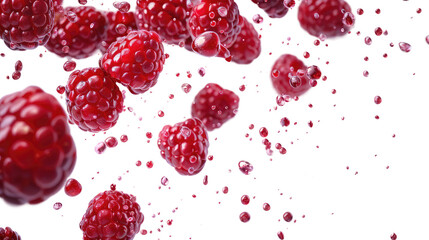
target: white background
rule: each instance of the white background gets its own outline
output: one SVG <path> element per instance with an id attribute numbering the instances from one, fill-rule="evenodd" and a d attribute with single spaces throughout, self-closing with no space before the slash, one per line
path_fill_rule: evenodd
<path id="1" fill-rule="evenodd" d="M 111 183 L 117 184 L 117 189 L 135 195 L 146 217 L 141 228 L 154 232 L 145 236 L 138 234 L 135 239 L 192 239 L 196 240 L 233 239 L 278 239 L 277 232 L 282 230 L 286 239 L 297 240 L 324 239 L 336 240 L 387 239 L 395 232 L 399 239 L 426 239 L 429 222 L 428 159 L 427 141 L 429 130 L 427 107 L 429 90 L 427 67 L 429 47 L 424 38 L 429 34 L 429 3 L 425 0 L 408 1 L 396 0 L 348 0 L 357 19 L 351 34 L 340 38 L 325 41 L 316 47 L 313 43 L 315 39 L 300 28 L 297 18 L 297 6 L 281 19 L 271 19 L 249 0 L 237 0 L 242 15 L 250 19 L 257 13 L 264 18 L 263 24 L 255 25 L 262 38 L 262 52 L 260 57 L 250 65 L 239 65 L 219 59 L 201 57 L 178 47 L 166 46 L 166 52 L 170 54 L 158 83 L 150 92 L 137 96 L 127 93 L 124 105 L 134 110 L 122 113 L 116 126 L 106 133 L 91 134 L 83 132 L 75 126 L 71 126 L 78 151 L 78 161 L 72 176 L 84 186 L 80 196 L 70 198 L 62 190 L 43 203 L 37 205 L 11 206 L 0 200 L 0 226 L 9 226 L 20 233 L 23 239 L 82 239 L 79 223 L 89 201 L 98 193 L 109 189 Z M 213 81 L 240 95 L 239 114 L 218 130 L 211 132 L 209 154 L 215 156 L 198 175 L 190 177 L 181 176 L 161 158 L 156 142 L 159 131 L 166 124 L 173 124 L 190 117 L 190 109 L 193 98 L 204 85 Z M 0 96 L 17 91 L 29 85 L 37 85 L 55 96 L 65 107 L 65 98 L 56 92 L 57 85 L 65 85 L 69 74 L 61 68 L 65 61 L 41 47 L 33 51 L 13 52 L 0 43 L 0 49 L 7 57 L 0 57 Z M 276 96 L 269 76 L 272 65 L 280 54 L 294 53 L 308 65 L 318 65 L 329 80 L 321 81 L 297 102 L 291 102 L 275 110 Z M 99 155 L 94 152 L 95 145 L 109 136 L 119 137 L 123 134 L 128 135 L 129 141 Z M 258 131 L 261 127 L 267 127 L 274 152 L 272 156 L 267 156 Z M 100 52 L 90 58 L 77 61 L 77 69 L 97 66 Z M 254 171 L 248 176 L 242 174 L 236 166 L 241 159 L 253 163 Z M 22 77 L 17 81 L 5 79 L 14 72 L 14 64 L 19 58 L 23 63 Z M 111 10 L 113 1 L 89 1 L 88 5 Z M 281 217 L 286 210 L 292 212 L 297 223 L 287 223 Z M 411 52 L 405 53 L 398 48 L 398 42 L 409 42 L 412 46 Z M 240 222 L 239 214 L 244 211 L 250 212 L 251 220 L 247 223 Z M 287 155 L 281 155 L 273 146 L 278 142 L 287 148 Z M 241 205 L 240 198 L 244 193 L 252 197 L 249 206 Z M 280 126 L 280 119 L 286 116 L 291 120 L 292 125 L 286 128 Z M 376 26 L 388 31 L 388 35 L 374 36 Z M 186 95 L 181 88 L 182 83 L 192 84 L 192 90 Z M 161 186 L 160 181 L 164 175 L 169 179 L 168 187 Z M 374 40 L 370 47 L 363 42 L 366 35 Z M 384 100 L 379 106 L 373 102 L 377 94 Z M 54 202 L 61 202 L 64 206 L 59 210 L 53 210 Z M 271 210 L 267 212 L 262 209 L 263 202 L 271 204 Z M 201 66 L 207 70 L 203 78 L 197 73 Z M 147 161 L 154 161 L 154 168 L 148 169 L 145 165 Z M 146 132 L 152 132 L 153 138 L 147 143 Z M 307 59 L 301 57 L 306 50 L 312 55 Z M 77 1 L 66 1 L 64 5 L 78 5 Z M 361 17 L 355 13 L 361 7 L 365 12 Z M 161 118 L 157 115 L 159 110 L 165 111 L 165 116 Z M 208 175 L 209 183 L 204 187 L 203 178 Z M 230 187 L 227 194 L 221 193 L 224 186 Z M 245 84 L 247 90 L 240 92 L 239 86 Z M 315 123 L 312 129 L 306 123 L 311 120 Z M 369 77 L 363 77 L 363 70 L 369 71 Z M 381 15 L 374 14 L 377 8 L 381 8 Z M 137 160 L 142 160 L 142 166 L 136 167 Z M 170 227 L 166 223 L 168 219 L 174 220 Z M 422 14 L 416 14 L 417 8 L 422 8 Z M 252 131 L 247 127 L 251 124 L 256 125 Z M 191 71 L 192 77 L 187 77 L 187 71 Z M 169 94 L 174 94 L 174 99 L 169 99 Z"/>

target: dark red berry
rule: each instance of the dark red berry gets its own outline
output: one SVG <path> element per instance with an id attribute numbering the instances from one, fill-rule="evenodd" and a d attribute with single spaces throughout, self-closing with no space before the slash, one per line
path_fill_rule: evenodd
<path id="1" fill-rule="evenodd" d="M 271 18 L 280 18 L 286 15 L 288 11 L 288 9 L 284 4 L 284 0 L 252 0 L 252 2 L 253 2 L 259 6 L 259 8 L 263 9 Z"/>
<path id="2" fill-rule="evenodd" d="M 66 179 L 71 173 L 74 167 L 76 159 L 76 149 L 67 121 L 67 117 L 59 102 L 51 95 L 46 93 L 38 87 L 32 86 L 21 91 L 5 96 L 0 101 L 0 196 L 9 203 L 18 204 L 28 203 L 33 204 L 42 202 L 61 189 Z"/>
<path id="3" fill-rule="evenodd" d="M 59 13 L 54 26 L 51 37 L 45 47 L 50 51 L 62 57 L 72 57 L 78 59 L 89 57 L 96 51 L 102 40 L 105 34 L 106 24 L 106 19 L 103 14 L 92 7 L 82 6 L 78 7 L 69 7 L 65 8 L 63 13 Z"/>
<path id="4" fill-rule="evenodd" d="M 228 48 L 232 57 L 232 61 L 241 64 L 249 64 L 259 56 L 261 52 L 261 42 L 258 33 L 255 29 L 254 26 L 243 17 L 243 20 L 241 26 L 241 30 L 236 40 L 232 46 Z"/>
<path id="5" fill-rule="evenodd" d="M 209 143 L 207 132 L 203 124 L 199 119 L 191 118 L 183 122 L 177 123 L 173 126 L 168 125 L 164 126 L 160 133 L 159 133 L 158 146 L 161 151 L 161 156 L 182 175 L 194 175 L 200 172 L 205 165 Z"/>
<path id="6" fill-rule="evenodd" d="M 21 238 L 19 234 L 11 229 L 10 227 L 2 228 L 0 226 L 0 240 L 21 240 Z"/>
<path id="7" fill-rule="evenodd" d="M 137 29 L 134 12 L 124 12 L 118 11 L 116 12 L 106 12 L 107 26 L 106 34 L 105 34 L 100 45 L 100 50 L 104 53 L 107 51 L 108 47 L 120 37 L 126 36 L 130 32 Z"/>
<path id="8" fill-rule="evenodd" d="M 54 10 L 52 0 L 2 0 L 0 3 L 0 38 L 3 39 L 6 45 L 13 50 L 19 50 L 34 49 L 40 45 L 44 45 L 48 40 L 54 23 Z"/>
<path id="9" fill-rule="evenodd" d="M 115 125 L 123 108 L 123 97 L 121 92 L 113 80 L 109 77 L 99 68 L 85 68 L 87 69 L 74 71 L 70 76 L 66 88 L 66 96 L 67 110 L 69 114 L 70 121 L 77 125 L 81 129 L 85 131 L 96 132 L 108 130 Z"/>
<path id="10" fill-rule="evenodd" d="M 89 204 L 86 212 L 83 216 L 79 226 L 83 233 L 83 240 L 131 240 L 139 233 L 141 225 L 144 219 L 144 215 L 140 212 L 140 206 L 136 201 L 136 197 L 116 190 L 111 190 L 100 193 L 91 200 Z"/>
<path id="11" fill-rule="evenodd" d="M 134 94 L 144 93 L 150 88 L 154 86 L 157 82 L 158 77 L 163 68 L 165 60 L 164 48 L 159 35 L 152 31 L 139 30 L 130 32 L 126 37 L 118 39 L 117 41 L 111 44 L 107 51 L 103 56 L 101 60 L 101 67 L 114 79 L 125 86 Z"/>
<path id="12" fill-rule="evenodd" d="M 220 127 L 227 121 L 236 115 L 238 109 L 239 103 L 239 97 L 233 92 L 229 90 L 225 89 L 218 85 L 213 83 L 209 83 L 197 94 L 192 104 L 192 116 L 201 120 L 205 124 L 206 129 L 210 131 Z"/>

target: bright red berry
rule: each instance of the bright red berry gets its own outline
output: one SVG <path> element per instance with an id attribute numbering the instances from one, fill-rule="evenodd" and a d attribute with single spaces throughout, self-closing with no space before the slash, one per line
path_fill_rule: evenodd
<path id="1" fill-rule="evenodd" d="M 347 2 L 343 0 L 303 0 L 299 6 L 298 15 L 298 19 L 300 23 L 302 28 L 312 35 L 318 37 L 331 37 L 340 36 L 345 34 L 350 30 L 350 26 L 346 25 L 343 20 L 344 16 L 347 12 L 351 13 L 351 8 Z"/>
<path id="2" fill-rule="evenodd" d="M 100 46 L 100 50 L 104 53 L 106 52 L 108 47 L 120 37 L 126 36 L 130 32 L 137 29 L 134 12 L 125 12 L 118 11 L 116 12 L 107 12 L 106 15 L 108 25 L 105 37 L 104 36 Z"/>
<path id="3" fill-rule="evenodd" d="M 123 108 L 123 96 L 116 83 L 99 68 L 85 68 L 87 69 L 74 71 L 69 77 L 66 87 L 66 97 L 67 109 L 70 121 L 77 125 L 81 129 L 85 131 L 96 132 L 108 130 L 115 125 Z"/>
<path id="4" fill-rule="evenodd" d="M 229 90 L 225 89 L 218 85 L 213 83 L 209 83 L 197 94 L 192 104 L 192 116 L 201 120 L 204 124 L 207 130 L 210 131 L 220 127 L 227 121 L 236 115 L 239 105 L 239 97 L 233 92 Z"/>
<path id="5" fill-rule="evenodd" d="M 0 38 L 3 39 L 6 45 L 13 50 L 19 50 L 34 49 L 40 45 L 44 45 L 48 40 L 54 23 L 54 10 L 52 0 L 2 0 L 0 3 Z"/>
<path id="6" fill-rule="evenodd" d="M 18 204 L 28 203 L 33 204 L 40 203 L 61 189 L 66 179 L 71 173 L 74 167 L 76 159 L 76 149 L 67 121 L 67 116 L 58 101 L 51 95 L 46 93 L 38 87 L 33 86 L 6 96 L 0 99 L 0 196 L 9 203 Z"/>
<path id="7" fill-rule="evenodd" d="M 136 201 L 136 197 L 116 190 L 111 190 L 100 193 L 91 200 L 88 206 L 86 213 L 84 214 L 80 223 L 80 228 L 83 232 L 83 240 L 132 240 L 139 231 L 142 223 L 144 219 L 144 215 L 140 212 L 140 206 Z"/>
<path id="8" fill-rule="evenodd" d="M 189 22 L 189 26 L 191 34 L 194 38 L 207 31 L 212 31 L 218 34 L 223 45 L 228 48 L 234 43 L 240 31 L 240 22 L 241 20 L 239 10 L 237 4 L 232 0 L 202 0 L 200 4 L 196 5 L 192 10 Z"/>
<path id="9" fill-rule="evenodd" d="M 241 25 L 241 30 L 236 40 L 232 46 L 228 49 L 232 57 L 232 61 L 241 64 L 249 64 L 259 56 L 261 52 L 261 42 L 258 34 L 253 25 L 244 18 L 243 17 L 243 21 Z"/>
<path id="10" fill-rule="evenodd" d="M 158 77 L 163 68 L 165 60 L 164 48 L 161 39 L 158 34 L 152 31 L 139 30 L 130 32 L 126 37 L 118 39 L 117 41 L 111 44 L 107 51 L 103 56 L 101 60 L 101 67 L 114 79 L 125 86 L 134 94 L 144 93 L 150 88 L 154 86 L 157 82 Z"/>
<path id="11" fill-rule="evenodd" d="M 199 119 L 191 118 L 183 122 L 177 123 L 173 126 L 168 125 L 164 126 L 160 133 L 159 133 L 158 146 L 161 151 L 161 156 L 182 175 L 194 175 L 200 172 L 205 165 L 209 143 L 207 132 L 203 124 Z"/>
<path id="12" fill-rule="evenodd" d="M 278 93 L 291 96 L 299 96 L 306 92 L 310 87 L 309 80 L 306 76 L 306 72 L 307 68 L 303 62 L 296 57 L 292 55 L 288 54 L 284 54 L 277 59 L 272 68 L 271 75 L 271 79 L 274 87 Z M 302 74 L 300 76 L 299 69 Z"/>
<path id="13" fill-rule="evenodd" d="M 63 13 L 59 13 L 54 26 L 51 37 L 45 47 L 50 51 L 62 57 L 72 57 L 78 59 L 89 57 L 96 51 L 105 33 L 106 25 L 106 19 L 103 14 L 92 7 L 82 6 L 78 7 L 69 7 L 65 8 Z"/>
<path id="14" fill-rule="evenodd" d="M 178 44 L 184 41 L 191 36 L 187 28 L 187 23 L 190 15 L 191 7 L 188 7 L 187 0 L 137 0 L 136 20 L 138 25 L 138 28 L 150 31 L 154 31 L 159 34 L 162 39 L 171 44 Z"/>
<path id="15" fill-rule="evenodd" d="M 0 240 L 21 240 L 21 238 L 19 234 L 11 229 L 10 227 L 2 228 L 0 226 Z"/>
<path id="16" fill-rule="evenodd" d="M 284 0 L 252 0 L 252 2 L 256 4 L 262 9 L 272 18 L 280 18 L 286 15 L 288 11 L 288 7 L 287 9 L 284 4 Z"/>

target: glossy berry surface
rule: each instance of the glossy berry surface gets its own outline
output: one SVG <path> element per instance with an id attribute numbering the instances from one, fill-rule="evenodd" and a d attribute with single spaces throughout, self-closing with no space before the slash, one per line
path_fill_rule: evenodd
<path id="1" fill-rule="evenodd" d="M 239 97 L 233 92 L 229 90 L 223 88 L 217 84 L 209 83 L 197 94 L 192 104 L 192 116 L 201 120 L 205 124 L 206 129 L 210 131 L 220 127 L 227 121 L 236 115 L 239 105 Z"/>
<path id="2" fill-rule="evenodd" d="M 209 145 L 209 141 L 207 131 L 202 122 L 198 119 L 193 118 L 177 123 L 173 126 L 168 125 L 164 126 L 160 133 L 159 133 L 158 146 L 161 151 L 161 155 L 170 165 L 174 167 L 177 172 L 182 175 L 194 175 L 200 172 L 203 168 L 205 164 Z"/>
<path id="3" fill-rule="evenodd" d="M 257 4 L 259 8 L 263 9 L 268 15 L 269 17 L 274 18 L 280 18 L 286 15 L 288 11 L 288 7 L 287 9 L 284 4 L 284 0 L 252 0 L 253 3 Z"/>
<path id="4" fill-rule="evenodd" d="M 4 40 L 5 44 L 10 48 L 14 50 L 19 50 L 34 49 L 40 45 L 44 45 L 48 40 L 54 23 L 54 9 L 52 0 L 0 0 L 0 38 Z"/>
<path id="5" fill-rule="evenodd" d="M 0 100 L 0 196 L 6 201 L 13 204 L 22 204 L 27 203 L 34 204 L 42 202 L 61 189 L 66 179 L 71 173 L 74 167 L 76 159 L 76 148 L 68 126 L 66 114 L 57 100 L 51 95 L 44 92 L 40 88 L 32 86 L 21 91 L 5 96 Z"/>
<path id="6" fill-rule="evenodd" d="M 10 227 L 2 228 L 0 226 L 0 240 L 21 240 L 21 238 L 19 234 L 11 229 Z"/>
<path id="7" fill-rule="evenodd" d="M 105 53 L 110 44 L 116 41 L 120 37 L 126 36 L 130 32 L 137 29 L 135 18 L 135 14 L 132 12 L 128 12 L 124 13 L 120 11 L 106 13 L 107 25 L 107 29 L 100 46 L 100 50 Z"/>
<path id="8" fill-rule="evenodd" d="M 218 34 L 223 45 L 228 48 L 234 43 L 240 31 L 240 13 L 237 4 L 231 0 L 202 0 L 200 4 L 196 5 L 193 9 L 189 21 L 189 28 L 193 38 L 197 37 L 204 32 L 212 31 Z"/>
<path id="9" fill-rule="evenodd" d="M 66 97 L 67 109 L 70 121 L 77 125 L 81 129 L 85 131 L 96 132 L 108 130 L 115 125 L 123 108 L 123 97 L 121 92 L 113 80 L 109 77 L 99 68 L 86 68 L 88 69 L 74 71 L 70 76 L 66 88 Z"/>
<path id="10" fill-rule="evenodd" d="M 165 60 L 164 47 L 158 34 L 152 31 L 139 30 L 130 32 L 126 37 L 122 38 L 111 44 L 108 50 L 103 56 L 101 60 L 101 67 L 114 79 L 128 88 L 132 94 L 136 94 L 143 93 L 156 84 L 159 75 L 163 68 Z"/>
<path id="11" fill-rule="evenodd" d="M 92 7 L 82 6 L 78 7 L 69 7 L 65 8 L 63 13 L 60 13 L 55 22 L 51 37 L 45 47 L 50 51 L 62 57 L 72 57 L 78 59 L 86 58 L 92 55 L 96 51 L 104 36 L 106 28 L 106 18 L 101 12 Z"/>
<path id="12" fill-rule="evenodd" d="M 119 191 L 110 190 L 100 193 L 91 200 L 85 213 L 83 216 L 79 226 L 83 233 L 83 240 L 132 240 L 139 231 L 142 223 L 144 219 L 144 215 L 140 212 L 140 206 L 136 201 L 136 197 Z"/>
<path id="13" fill-rule="evenodd" d="M 291 96 L 299 96 L 306 92 L 310 88 L 309 79 L 305 76 L 305 72 L 307 69 L 306 65 L 303 62 L 293 55 L 288 54 L 284 54 L 277 59 L 272 68 L 271 75 L 271 79 L 274 87 L 278 93 Z M 296 85 L 291 84 L 291 77 L 299 77 L 300 83 Z M 304 72 L 304 76 L 298 76 L 297 71 L 300 70 Z"/>
<path id="14" fill-rule="evenodd" d="M 321 37 L 322 35 L 326 37 L 332 37 L 344 35 L 349 31 L 350 27 L 343 23 L 343 18 L 346 12 L 351 12 L 351 8 L 347 2 L 343 0 L 303 0 L 300 5 L 298 11 L 298 19 L 302 28 L 312 35 L 316 37 Z"/>
<path id="15" fill-rule="evenodd" d="M 154 31 L 159 34 L 162 39 L 171 44 L 178 44 L 184 41 L 191 36 L 187 28 L 187 24 L 190 14 L 191 8 L 187 4 L 187 0 L 137 0 L 136 20 L 138 25 L 138 28 L 150 31 Z"/>
<path id="16" fill-rule="evenodd" d="M 244 18 L 241 25 L 241 30 L 236 40 L 232 46 L 228 49 L 232 57 L 232 61 L 241 64 L 249 64 L 259 56 L 261 52 L 261 41 L 258 33 L 255 29 L 253 25 Z"/>

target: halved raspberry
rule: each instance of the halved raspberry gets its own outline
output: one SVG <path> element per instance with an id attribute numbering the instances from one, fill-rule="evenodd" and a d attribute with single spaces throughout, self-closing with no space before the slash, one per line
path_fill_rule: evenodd
<path id="1" fill-rule="evenodd" d="M 19 50 L 34 49 L 40 45 L 44 45 L 48 40 L 54 23 L 54 12 L 52 0 L 2 0 L 0 3 L 0 38 L 3 39 L 6 45 L 13 50 Z"/>
<path id="2" fill-rule="evenodd" d="M 139 29 L 142 29 L 150 31 L 154 31 L 158 33 L 162 39 L 171 44 L 178 44 L 185 41 L 190 35 L 190 34 L 187 28 L 187 24 L 190 14 L 191 8 L 187 4 L 187 0 L 137 0 L 136 20 Z"/>
<path id="3" fill-rule="evenodd" d="M 232 0 L 202 0 L 200 4 L 196 5 L 192 10 L 189 23 L 190 32 L 193 38 L 197 37 L 204 32 L 212 31 L 218 34 L 223 45 L 228 48 L 234 43 L 240 31 L 240 22 L 241 20 L 239 10 L 237 4 Z"/>
<path id="4" fill-rule="evenodd" d="M 271 75 L 271 79 L 274 87 L 278 93 L 291 96 L 299 96 L 306 92 L 310 87 L 309 80 L 305 74 L 307 69 L 306 65 L 300 60 L 296 57 L 292 55 L 288 54 L 284 54 L 277 59 L 272 68 Z M 294 80 L 299 80 L 299 82 L 292 82 L 294 84 L 291 84 L 291 79 Z M 298 70 L 301 70 L 303 76 L 299 76 Z"/>
<path id="5" fill-rule="evenodd" d="M 287 9 L 284 4 L 284 0 L 252 0 L 252 2 L 256 4 L 262 9 L 272 18 L 280 18 L 286 15 L 288 11 L 288 7 Z"/>
<path id="6" fill-rule="evenodd" d="M 343 18 L 346 12 L 351 12 L 351 8 L 347 2 L 343 0 L 303 0 L 299 6 L 298 15 L 298 19 L 300 23 L 302 28 L 312 35 L 318 37 L 324 36 L 325 37 L 332 37 L 344 35 L 349 31 L 350 27 L 343 23 Z"/>
<path id="7" fill-rule="evenodd" d="M 54 26 L 51 37 L 45 47 L 50 51 L 62 57 L 72 57 L 78 59 L 89 57 L 94 53 L 101 42 L 106 30 L 106 19 L 104 15 L 93 7 L 82 6 L 78 7 L 69 7 L 65 8 L 63 13 L 59 13 Z"/>
<path id="8" fill-rule="evenodd" d="M 19 234 L 18 233 L 14 231 L 9 227 L 4 228 L 4 229 L 0 227 L 0 240 L 21 240 L 21 238 Z"/>
<path id="9" fill-rule="evenodd" d="M 100 50 L 104 53 L 106 52 L 108 47 L 120 37 L 126 36 L 130 32 L 137 29 L 134 12 L 125 12 L 118 11 L 116 12 L 106 12 L 106 16 L 108 24 L 106 35 L 104 36 L 100 46 Z"/>
<path id="10" fill-rule="evenodd" d="M 87 69 L 74 71 L 70 76 L 66 88 L 66 96 L 67 108 L 69 115 L 69 119 L 81 129 L 85 131 L 96 132 L 108 130 L 115 125 L 123 108 L 123 96 L 116 83 L 99 68 L 85 68 Z"/>
<path id="11" fill-rule="evenodd" d="M 177 123 L 173 126 L 168 125 L 164 126 L 160 133 L 159 132 L 158 146 L 161 151 L 161 155 L 170 165 L 174 167 L 177 172 L 182 175 L 194 175 L 200 172 L 205 165 L 209 143 L 207 132 L 203 124 L 199 119 L 193 118 Z"/>
<path id="12" fill-rule="evenodd" d="M 242 21 L 240 34 L 237 37 L 237 39 L 232 46 L 228 49 L 232 57 L 232 61 L 241 64 L 249 64 L 259 56 L 261 52 L 261 43 L 258 32 L 255 30 L 254 26 L 243 17 L 243 21 Z"/>
<path id="13" fill-rule="evenodd" d="M 192 104 L 192 116 L 201 120 L 204 124 L 208 131 L 210 131 L 220 127 L 227 121 L 236 115 L 238 109 L 239 103 L 239 97 L 233 92 L 229 90 L 223 88 L 217 84 L 209 83 L 197 94 Z"/>
<path id="14" fill-rule="evenodd" d="M 88 208 L 83 216 L 79 226 L 83 233 L 83 240 L 132 240 L 139 231 L 142 223 L 144 219 L 144 215 L 140 212 L 140 206 L 136 201 L 136 197 L 116 190 L 110 190 L 98 194 L 89 203 Z"/>
<path id="15" fill-rule="evenodd" d="M 61 189 L 66 179 L 71 173 L 74 167 L 76 159 L 76 149 L 67 121 L 67 116 L 58 101 L 51 95 L 46 93 L 38 87 L 33 86 L 6 96 L 0 99 L 0 196 L 9 203 L 18 204 L 28 203 L 33 204 L 40 203 Z"/>
<path id="16" fill-rule="evenodd" d="M 156 84 L 159 75 L 162 70 L 165 59 L 164 48 L 161 40 L 158 34 L 152 31 L 139 30 L 130 32 L 127 36 L 119 39 L 115 42 L 111 44 L 107 51 L 103 56 L 101 60 L 101 67 L 114 79 L 128 88 L 132 94 L 136 94 L 143 93 Z"/>

